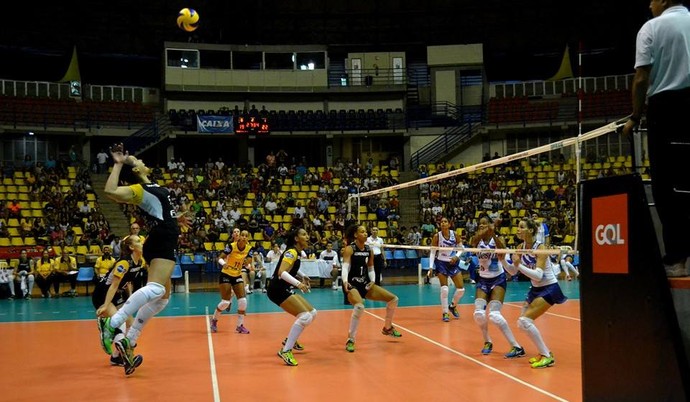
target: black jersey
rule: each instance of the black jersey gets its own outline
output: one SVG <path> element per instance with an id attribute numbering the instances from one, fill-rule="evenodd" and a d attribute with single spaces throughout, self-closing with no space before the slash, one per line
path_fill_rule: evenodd
<path id="1" fill-rule="evenodd" d="M 354 241 L 350 246 L 352 248 L 353 252 L 350 258 L 350 267 L 347 282 L 369 282 L 368 269 L 368 260 L 371 255 L 370 249 L 368 245 L 365 245 L 360 249 Z"/>
<path id="2" fill-rule="evenodd" d="M 125 289 L 128 283 L 132 282 L 137 275 L 143 270 L 144 260 L 142 257 L 138 263 L 133 260 L 131 256 L 128 257 L 118 260 L 104 277 L 99 280 L 98 286 L 104 287 L 107 289 L 113 281 L 114 276 L 120 278 L 118 289 L 119 290 Z"/>
<path id="3" fill-rule="evenodd" d="M 21 260 L 18 261 L 17 270 L 18 274 L 19 273 L 23 271 L 27 273 L 28 274 L 31 270 L 30 260 L 28 259 L 23 261 Z"/>
<path id="4" fill-rule="evenodd" d="M 180 232 L 177 221 L 177 217 L 173 203 L 171 199 L 169 190 L 154 183 L 146 183 L 129 186 L 136 195 L 132 203 L 140 208 L 144 213 L 143 217 L 146 225 L 149 231 L 154 231 L 163 230 L 177 237 Z"/>

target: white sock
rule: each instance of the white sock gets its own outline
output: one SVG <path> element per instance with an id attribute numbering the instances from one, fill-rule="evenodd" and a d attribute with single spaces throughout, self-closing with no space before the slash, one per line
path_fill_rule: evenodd
<path id="1" fill-rule="evenodd" d="M 488 304 L 489 310 L 489 320 L 500 329 L 503 334 L 507 340 L 511 345 L 515 347 L 520 347 L 516 340 L 506 320 L 502 315 L 500 311 L 502 307 L 502 303 L 497 300 L 493 300 Z"/>
<path id="2" fill-rule="evenodd" d="M 127 334 L 127 336 L 132 344 L 136 345 L 138 339 L 145 324 L 154 316 L 164 309 L 167 306 L 169 299 L 157 299 L 146 304 L 140 308 L 130 329 Z"/>
<path id="3" fill-rule="evenodd" d="M 354 305 L 351 317 L 348 334 L 348 337 L 353 340 L 355 339 L 359 323 L 359 320 L 364 311 L 364 306 L 361 302 Z"/>
<path id="4" fill-rule="evenodd" d="M 479 298 L 475 299 L 475 310 L 473 316 L 475 321 L 479 326 L 483 336 L 484 342 L 491 342 L 491 339 L 488 333 L 488 322 L 485 310 L 487 304 L 486 300 Z"/>
<path id="5" fill-rule="evenodd" d="M 213 315 L 213 319 L 218 320 L 220 317 L 223 311 L 224 311 L 230 307 L 231 307 L 231 300 L 221 300 L 217 306 L 215 310 Z"/>
<path id="6" fill-rule="evenodd" d="M 462 288 L 456 288 L 456 289 L 453 296 L 453 305 L 456 307 L 459 301 L 462 297 L 464 295 L 465 291 L 464 287 Z"/>
<path id="7" fill-rule="evenodd" d="M 546 346 L 538 329 L 534 324 L 534 321 L 531 319 L 523 316 L 518 319 L 518 327 L 526 333 L 535 345 L 539 351 L 541 355 L 546 356 L 550 356 L 550 350 Z"/>
<path id="8" fill-rule="evenodd" d="M 440 293 L 440 300 L 443 314 L 444 313 L 449 313 L 449 309 L 448 307 L 449 305 L 448 300 L 449 288 L 446 284 L 446 286 L 441 286 Z"/>

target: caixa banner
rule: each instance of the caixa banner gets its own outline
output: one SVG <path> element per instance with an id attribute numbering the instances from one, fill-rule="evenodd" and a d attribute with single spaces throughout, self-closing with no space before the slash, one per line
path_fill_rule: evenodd
<path id="1" fill-rule="evenodd" d="M 208 116 L 204 115 L 204 116 L 197 115 L 197 133 L 225 133 L 230 134 L 234 133 L 233 120 L 233 116 Z"/>

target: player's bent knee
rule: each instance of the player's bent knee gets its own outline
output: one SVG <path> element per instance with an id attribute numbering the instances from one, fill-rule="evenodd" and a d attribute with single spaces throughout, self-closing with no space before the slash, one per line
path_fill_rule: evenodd
<path id="1" fill-rule="evenodd" d="M 522 316 L 518 318 L 518 328 L 519 328 L 524 331 L 528 331 L 534 326 L 533 321 L 533 320 L 527 317 Z"/>
<path id="2" fill-rule="evenodd" d="M 298 325 L 305 327 L 309 325 L 313 320 L 313 315 L 308 312 L 304 312 L 299 314 L 296 321 L 297 321 Z"/>
<path id="3" fill-rule="evenodd" d="M 486 324 L 487 320 L 485 311 L 481 310 L 475 310 L 473 316 L 474 320 L 477 324 L 482 325 Z"/>

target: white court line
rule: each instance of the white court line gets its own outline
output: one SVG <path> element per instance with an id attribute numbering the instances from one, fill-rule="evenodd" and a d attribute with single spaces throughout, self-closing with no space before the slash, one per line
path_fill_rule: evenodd
<path id="1" fill-rule="evenodd" d="M 411 334 L 445 350 L 450 352 L 496 373 L 545 395 L 559 401 L 567 402 L 569 401 L 547 391 L 535 386 L 516 377 L 495 368 L 471 357 L 440 343 L 400 325 L 395 324 L 395 327 L 402 329 Z M 385 318 L 375 315 L 369 311 L 365 310 L 366 313 L 380 320 L 385 322 Z"/>
<path id="2" fill-rule="evenodd" d="M 559 314 L 551 313 L 547 311 L 544 315 L 549 315 L 557 317 L 575 321 L 579 322 L 582 320 L 579 318 L 577 318 L 563 315 Z M 520 308 L 520 310 L 523 306 L 523 304 L 522 303 L 518 304 L 512 303 L 504 303 L 504 305 L 512 307 Z"/>
<path id="3" fill-rule="evenodd" d="M 214 402 L 220 402 L 220 398 L 219 391 L 214 352 L 212 337 L 210 329 L 209 314 L 208 308 L 206 305 L 205 310 L 205 318 L 207 337 L 208 341 L 210 364 L 212 386 L 213 390 Z"/>

